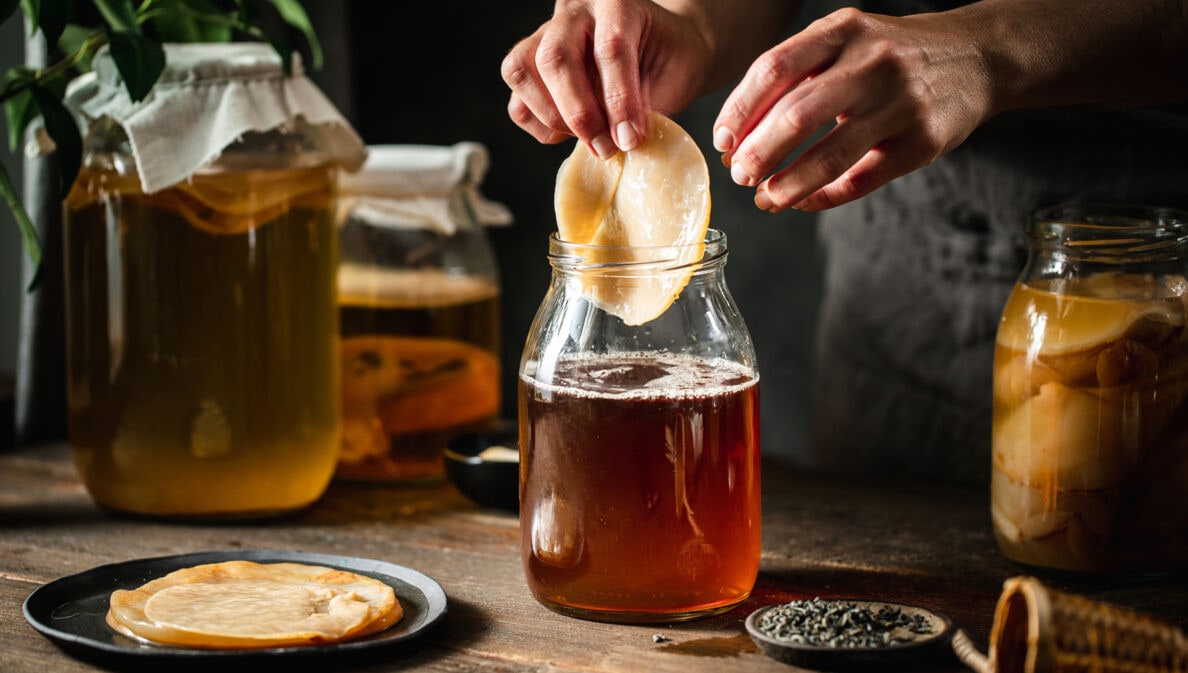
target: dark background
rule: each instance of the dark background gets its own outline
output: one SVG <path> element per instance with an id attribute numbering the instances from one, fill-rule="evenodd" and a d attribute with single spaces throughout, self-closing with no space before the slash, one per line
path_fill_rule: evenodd
<path id="1" fill-rule="evenodd" d="M 554 229 L 553 194 L 555 172 L 574 145 L 542 146 L 514 125 L 505 113 L 509 92 L 500 75 L 501 60 L 515 43 L 535 30 L 552 13 L 552 2 L 473 2 L 450 0 L 427 3 L 306 0 L 327 52 L 327 67 L 312 76 L 349 117 L 367 143 L 451 144 L 465 140 L 485 143 L 491 154 L 491 168 L 482 188 L 487 196 L 508 206 L 516 218 L 513 226 L 489 230 L 500 266 L 503 295 L 502 359 L 504 411 L 515 415 L 515 382 L 521 348 L 538 304 L 549 284 L 550 272 L 545 257 L 547 235 Z M 711 226 L 727 232 L 729 243 L 728 283 L 755 340 L 761 371 L 761 428 L 764 455 L 802 464 L 809 454 L 814 326 L 820 289 L 820 259 L 813 217 L 799 213 L 770 215 L 753 207 L 751 190 L 734 185 L 711 145 L 712 124 L 729 87 L 697 102 L 677 119 L 703 147 L 711 171 L 713 208 Z"/>

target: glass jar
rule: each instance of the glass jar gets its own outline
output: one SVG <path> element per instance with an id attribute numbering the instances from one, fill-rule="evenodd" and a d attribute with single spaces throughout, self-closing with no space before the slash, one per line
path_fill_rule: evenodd
<path id="1" fill-rule="evenodd" d="M 521 457 L 520 522 L 523 566 L 532 594 L 545 606 L 567 615 L 605 621 L 674 622 L 723 612 L 746 598 L 754 586 L 760 557 L 759 379 L 752 341 L 725 283 L 726 236 L 711 229 L 700 256 L 671 248 L 612 248 L 566 243 L 552 235 L 548 254 L 554 277 L 529 333 L 520 367 L 518 407 Z M 688 282 L 667 311 L 651 321 L 631 326 L 611 313 L 615 296 L 630 296 L 662 276 L 691 273 Z M 700 260 L 671 268 L 668 258 Z"/>
<path id="2" fill-rule="evenodd" d="M 336 476 L 344 479 L 399 482 L 437 481 L 445 477 L 442 453 L 450 439 L 462 433 L 492 430 L 500 410 L 499 326 L 500 288 L 495 257 L 483 224 L 510 221 L 510 216 L 497 205 L 483 200 L 477 190 L 488 159 L 484 147 L 475 143 L 461 143 L 451 147 L 411 146 L 372 146 L 362 171 L 341 177 L 342 211 L 338 288 L 341 328 L 343 436 Z"/>
<path id="3" fill-rule="evenodd" d="M 145 194 L 122 127 L 106 119 L 94 123 L 84 147 L 84 165 L 64 207 L 64 247 L 69 440 L 80 475 L 94 500 L 105 508 L 142 515 L 189 518 L 254 517 L 294 510 L 317 500 L 332 476 L 339 442 L 337 318 L 334 290 L 337 242 L 334 222 L 336 166 L 314 148 L 302 125 L 266 132 L 249 132 L 185 181 Z"/>
<path id="4" fill-rule="evenodd" d="M 1188 213 L 1167 209 L 1126 206 L 1078 205 L 1041 210 L 1032 217 L 1029 228 L 1030 258 L 1005 307 L 998 334 L 994 365 L 992 515 L 998 544 L 1007 558 L 1036 567 L 1090 573 L 1139 573 L 1188 568 L 1188 230 Z"/>

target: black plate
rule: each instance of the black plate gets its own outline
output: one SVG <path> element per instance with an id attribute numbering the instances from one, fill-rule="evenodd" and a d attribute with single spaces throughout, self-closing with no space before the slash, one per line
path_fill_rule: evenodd
<path id="1" fill-rule="evenodd" d="M 773 638 L 758 629 L 758 621 L 766 612 L 780 606 L 771 605 L 760 608 L 751 613 L 745 621 L 745 627 L 753 642 L 767 655 L 782 662 L 809 669 L 828 671 L 894 670 L 910 667 L 916 668 L 952 655 L 948 645 L 954 630 L 952 622 L 945 616 L 919 607 L 884 601 L 853 599 L 829 599 L 827 603 L 846 604 L 876 608 L 883 606 L 898 608 L 909 615 L 921 615 L 932 627 L 932 632 L 911 642 L 883 647 L 829 647 L 795 644 Z"/>
<path id="2" fill-rule="evenodd" d="M 35 590 L 24 602 L 24 616 L 34 628 L 70 654 L 105 664 L 127 667 L 193 662 L 208 667 L 286 657 L 360 656 L 375 649 L 399 644 L 420 635 L 444 616 L 447 606 L 446 595 L 438 583 L 423 573 L 406 567 L 371 559 L 281 550 L 227 550 L 142 559 L 102 566 L 52 581 Z M 260 562 L 289 562 L 323 566 L 354 572 L 386 583 L 393 589 L 404 611 L 403 618 L 389 629 L 358 640 L 319 646 L 265 648 L 250 650 L 208 650 L 139 643 L 111 629 L 105 622 L 111 591 L 118 589 L 133 589 L 149 581 L 186 567 L 230 560 L 244 560 Z"/>

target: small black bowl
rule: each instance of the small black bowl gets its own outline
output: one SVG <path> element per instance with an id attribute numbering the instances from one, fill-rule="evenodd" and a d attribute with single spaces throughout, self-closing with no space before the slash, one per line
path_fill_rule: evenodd
<path id="1" fill-rule="evenodd" d="M 460 492 L 480 505 L 516 512 L 519 506 L 519 470 L 517 425 L 511 421 L 501 421 L 492 432 L 464 434 L 450 441 L 443 453 L 446 474 Z M 499 455 L 483 454 L 490 449 L 504 448 L 515 453 L 516 458 L 511 460 L 509 451 L 498 451 Z"/>

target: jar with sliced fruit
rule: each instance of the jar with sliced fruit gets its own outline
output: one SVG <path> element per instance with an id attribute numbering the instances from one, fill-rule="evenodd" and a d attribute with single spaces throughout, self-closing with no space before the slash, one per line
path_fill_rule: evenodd
<path id="1" fill-rule="evenodd" d="M 425 482 L 444 478 L 442 454 L 448 442 L 459 434 L 493 430 L 500 407 L 499 329 L 500 289 L 496 261 L 485 226 L 510 223 L 511 215 L 503 206 L 484 199 L 478 189 L 488 166 L 488 153 L 483 145 L 467 141 L 451 146 L 373 145 L 361 171 L 340 176 L 340 261 L 338 287 L 341 325 L 343 436 L 336 475 L 341 479 L 396 482 Z"/>
<path id="2" fill-rule="evenodd" d="M 652 114 L 646 140 L 636 149 L 602 161 L 579 144 L 559 172 L 556 190 L 557 230 L 548 243 L 553 282 L 537 313 L 521 359 L 518 397 L 521 459 L 520 522 L 523 564 L 529 587 L 539 602 L 562 614 L 603 621 L 670 623 L 727 611 L 749 596 L 757 575 L 760 552 L 760 508 L 758 370 L 750 336 L 725 283 L 726 237 L 709 227 L 708 170 L 700 150 L 677 124 Z"/>
<path id="3" fill-rule="evenodd" d="M 270 46 L 167 45 L 168 65 L 154 99 L 130 106 L 106 51 L 98 55 L 94 74 L 72 85 L 67 102 L 88 120 L 82 169 L 65 205 L 64 246 L 69 442 L 85 487 L 98 504 L 111 510 L 155 517 L 209 519 L 269 516 L 306 506 L 321 496 L 333 473 L 339 442 L 338 320 L 335 299 L 337 241 L 334 217 L 338 166 L 363 161 L 363 143 L 331 118 L 309 83 L 287 77 Z M 179 131 L 172 120 L 183 112 L 196 121 Z M 243 109 L 244 97 L 267 106 Z M 338 127 L 340 139 L 318 120 Z"/>
<path id="4" fill-rule="evenodd" d="M 999 547 L 1009 559 L 1040 568 L 1089 573 L 1147 573 L 1188 569 L 1188 262 L 1188 212 L 1143 207 L 1083 205 L 1037 211 L 1029 225 L 1030 258 L 1005 307 L 998 334 L 994 365 L 992 516 Z"/>

